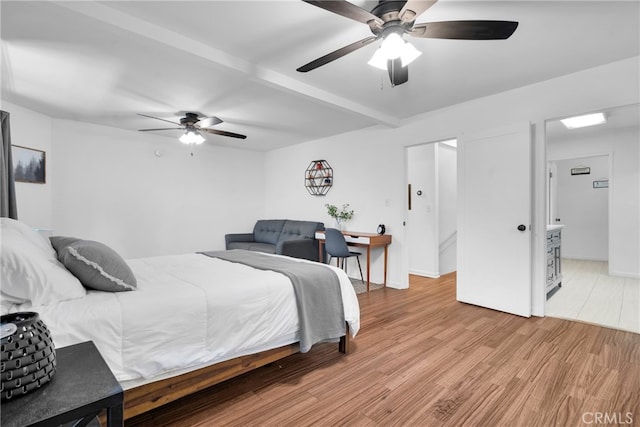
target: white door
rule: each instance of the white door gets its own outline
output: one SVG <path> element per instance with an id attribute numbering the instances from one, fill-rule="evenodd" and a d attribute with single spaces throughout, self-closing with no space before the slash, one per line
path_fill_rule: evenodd
<path id="1" fill-rule="evenodd" d="M 531 166 L 531 135 L 529 122 L 503 128 L 466 134 L 459 137 L 458 154 L 458 253 L 457 298 L 460 301 L 527 317 L 531 315 Z"/>

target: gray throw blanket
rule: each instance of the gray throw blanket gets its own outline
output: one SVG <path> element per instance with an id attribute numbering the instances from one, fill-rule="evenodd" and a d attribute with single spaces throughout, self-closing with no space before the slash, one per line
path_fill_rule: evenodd
<path id="1" fill-rule="evenodd" d="M 296 298 L 300 328 L 300 349 L 302 353 L 308 352 L 313 344 L 327 340 L 333 340 L 345 335 L 346 331 L 344 311 L 339 280 L 335 272 L 323 265 L 297 261 L 281 257 L 271 256 L 257 252 L 242 250 L 200 252 L 204 255 L 242 264 L 258 269 L 276 271 L 288 277 L 292 282 Z"/>

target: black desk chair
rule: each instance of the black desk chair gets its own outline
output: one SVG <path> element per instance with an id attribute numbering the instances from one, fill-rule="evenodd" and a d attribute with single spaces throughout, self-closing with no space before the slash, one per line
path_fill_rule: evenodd
<path id="1" fill-rule="evenodd" d="M 347 271 L 347 264 L 345 261 L 347 258 L 355 256 L 358 264 L 362 281 L 364 282 L 359 256 L 363 254 L 359 252 L 350 251 L 343 234 L 340 230 L 329 228 L 325 229 L 325 249 L 329 258 L 327 263 L 331 263 L 331 258 L 337 258 L 337 266 Z"/>

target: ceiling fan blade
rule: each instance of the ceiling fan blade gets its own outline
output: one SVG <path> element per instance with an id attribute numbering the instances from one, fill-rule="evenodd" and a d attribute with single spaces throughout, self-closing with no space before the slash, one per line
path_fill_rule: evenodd
<path id="1" fill-rule="evenodd" d="M 147 115 L 146 114 L 136 113 L 139 115 L 145 117 L 150 118 L 167 122 L 177 125 L 179 125 L 181 124 L 173 121 L 172 121 L 156 117 Z"/>
<path id="2" fill-rule="evenodd" d="M 354 51 L 371 43 L 378 38 L 374 36 L 370 36 L 366 38 L 358 41 L 332 52 L 306 64 L 302 66 L 297 69 L 298 72 L 307 72 L 340 58 Z"/>
<path id="3" fill-rule="evenodd" d="M 399 14 L 399 16 L 403 24 L 409 23 L 413 23 L 417 17 L 435 4 L 439 0 L 408 0 L 405 4 Z"/>
<path id="4" fill-rule="evenodd" d="M 414 37 L 448 39 L 481 40 L 487 40 L 506 39 L 511 36 L 518 26 L 518 22 L 508 21 L 476 20 L 470 20 L 468 21 L 447 21 L 415 24 L 412 30 L 409 34 Z"/>
<path id="5" fill-rule="evenodd" d="M 200 120 L 195 123 L 197 125 L 202 128 L 213 126 L 222 123 L 224 121 L 217 117 L 213 116 L 211 117 L 207 117 Z"/>
<path id="6" fill-rule="evenodd" d="M 387 61 L 387 68 L 391 82 L 392 86 L 396 86 L 408 82 L 408 66 L 402 67 L 401 57 L 396 59 Z"/>
<path id="7" fill-rule="evenodd" d="M 246 139 L 248 137 L 245 135 L 243 135 L 235 133 L 214 129 L 206 129 L 202 128 L 199 130 L 203 131 L 207 131 L 206 132 L 218 135 L 230 137 L 242 139 Z"/>
<path id="8" fill-rule="evenodd" d="M 179 128 L 167 128 L 149 129 L 139 129 L 139 131 L 154 131 L 171 130 L 182 130 L 185 128 L 181 127 L 177 127 Z"/>
<path id="9" fill-rule="evenodd" d="M 305 2 L 345 17 L 368 25 L 370 21 L 375 21 L 375 23 L 381 26 L 384 22 L 379 18 L 368 11 L 346 1 L 324 1 L 302 0 Z"/>

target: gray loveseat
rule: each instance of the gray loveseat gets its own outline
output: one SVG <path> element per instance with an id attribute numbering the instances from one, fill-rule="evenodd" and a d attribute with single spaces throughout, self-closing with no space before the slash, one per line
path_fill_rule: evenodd
<path id="1" fill-rule="evenodd" d="M 272 219 L 274 220 L 257 220 L 252 233 L 225 234 L 226 250 L 242 249 L 290 256 L 314 261 L 318 261 L 318 242 L 315 238 L 315 232 L 324 230 L 324 224 L 320 222 Z"/>

